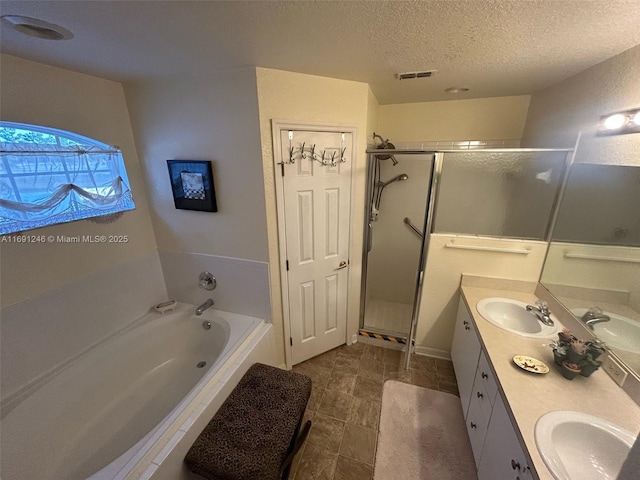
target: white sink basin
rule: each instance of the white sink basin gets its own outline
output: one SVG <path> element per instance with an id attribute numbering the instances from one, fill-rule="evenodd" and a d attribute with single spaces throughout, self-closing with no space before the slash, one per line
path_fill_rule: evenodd
<path id="1" fill-rule="evenodd" d="M 593 325 L 593 331 L 600 340 L 612 347 L 629 352 L 640 354 L 640 322 L 609 312 L 603 312 L 610 317 L 610 321 L 597 323 Z M 584 308 L 577 308 L 570 311 L 580 319 L 588 310 Z"/>
<path id="2" fill-rule="evenodd" d="M 541 416 L 535 425 L 535 439 L 537 447 L 545 463 L 556 480 L 571 480 L 608 479 L 615 480 L 635 440 L 635 435 L 601 418 L 575 411 L 554 411 Z"/>
<path id="3" fill-rule="evenodd" d="M 491 323 L 503 329 L 521 336 L 530 337 L 552 337 L 558 332 L 561 327 L 554 315 L 550 316 L 554 321 L 555 326 L 549 326 L 545 325 L 539 320 L 535 314 L 526 310 L 527 303 L 506 298 L 494 297 L 483 299 L 477 303 L 476 307 L 481 316 Z"/>

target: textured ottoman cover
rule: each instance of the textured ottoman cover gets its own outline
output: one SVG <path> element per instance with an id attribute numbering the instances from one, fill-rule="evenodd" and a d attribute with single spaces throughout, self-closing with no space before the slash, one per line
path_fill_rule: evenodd
<path id="1" fill-rule="evenodd" d="M 191 471 L 211 480 L 275 480 L 279 478 L 279 470 L 286 455 L 297 427 L 304 413 L 311 391 L 311 379 L 303 375 L 262 364 L 255 363 L 247 372 L 197 439 L 185 457 L 185 462 Z"/>

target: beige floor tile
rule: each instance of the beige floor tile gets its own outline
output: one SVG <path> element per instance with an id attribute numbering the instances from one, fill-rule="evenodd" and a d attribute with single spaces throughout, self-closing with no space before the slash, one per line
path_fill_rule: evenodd
<path id="1" fill-rule="evenodd" d="M 336 358 L 334 366 L 334 371 L 340 371 L 345 373 L 352 374 L 356 375 L 358 373 L 361 360 L 361 357 L 347 354 L 345 353 L 339 352 L 336 354 Z"/>
<path id="2" fill-rule="evenodd" d="M 398 366 L 387 363 L 385 363 L 384 367 L 384 371 L 383 380 L 395 380 L 407 383 L 411 383 L 411 370 L 405 370 L 403 365 Z"/>
<path id="3" fill-rule="evenodd" d="M 343 456 L 371 465 L 373 465 L 374 460 L 377 432 L 371 429 L 351 424 L 346 424 L 344 433 L 339 453 Z"/>
<path id="4" fill-rule="evenodd" d="M 455 372 L 451 361 L 440 359 L 435 359 L 436 367 L 436 371 L 439 376 L 455 376 Z"/>
<path id="5" fill-rule="evenodd" d="M 311 378 L 313 386 L 321 388 L 325 388 L 331 376 L 332 368 L 327 367 L 312 363 L 308 361 L 301 364 L 294 366 L 293 369 L 295 372 L 304 374 Z"/>
<path id="6" fill-rule="evenodd" d="M 332 350 L 312 358 L 305 362 L 312 365 L 316 365 L 328 368 L 333 368 L 335 361 L 336 354 L 335 350 Z"/>
<path id="7" fill-rule="evenodd" d="M 306 444 L 300 448 L 300 449 L 294 457 L 289 474 L 289 480 L 293 480 L 297 471 L 300 461 L 301 458 L 305 448 Z"/>
<path id="8" fill-rule="evenodd" d="M 358 342 L 351 345 L 343 345 L 333 350 L 339 353 L 343 353 L 348 355 L 360 357 L 363 355 L 367 345 L 361 342 Z"/>
<path id="9" fill-rule="evenodd" d="M 384 362 L 393 364 L 398 365 L 402 363 L 404 359 L 404 355 L 405 355 L 403 351 L 386 348 L 384 354 Z"/>
<path id="10" fill-rule="evenodd" d="M 382 396 L 382 381 L 380 380 L 371 379 L 360 376 L 357 376 L 356 383 L 353 394 L 354 396 L 363 398 L 367 400 L 379 402 Z"/>
<path id="11" fill-rule="evenodd" d="M 383 380 L 384 366 L 385 365 L 383 362 L 371 359 L 364 358 L 361 363 L 358 375 L 364 377 L 379 380 Z"/>
<path id="12" fill-rule="evenodd" d="M 316 386 L 312 386 L 311 394 L 307 404 L 307 410 L 313 411 L 317 411 L 319 404 L 321 400 L 324 389 Z"/>
<path id="13" fill-rule="evenodd" d="M 435 373 L 411 369 L 411 383 L 418 386 L 434 389 L 438 390 L 438 382 L 437 377 Z"/>
<path id="14" fill-rule="evenodd" d="M 335 471 L 334 480 L 372 480 L 373 466 L 339 455 L 337 461 L 336 469 Z"/>
<path id="15" fill-rule="evenodd" d="M 438 384 L 438 390 L 445 392 L 455 394 L 453 395 L 459 396 L 459 392 L 458 390 L 457 383 L 455 382 L 442 381 L 442 379 L 439 379 Z"/>
<path id="16" fill-rule="evenodd" d="M 378 361 L 383 361 L 384 359 L 386 349 L 375 345 L 367 344 L 362 358 L 377 360 Z"/>
<path id="17" fill-rule="evenodd" d="M 342 420 L 346 420 L 349 415 L 351 409 L 351 405 L 354 397 L 349 394 L 327 389 L 324 393 L 317 413 Z"/>
<path id="18" fill-rule="evenodd" d="M 311 430 L 307 439 L 307 444 L 313 444 L 325 448 L 331 452 L 338 453 L 344 430 L 345 422 L 334 418 L 319 414 L 316 414 Z"/>
<path id="19" fill-rule="evenodd" d="M 432 357 L 421 355 L 412 354 L 410 364 L 410 368 L 420 370 L 432 372 L 436 373 L 436 359 Z"/>
<path id="20" fill-rule="evenodd" d="M 338 391 L 349 394 L 352 394 L 355 384 L 356 379 L 356 375 L 352 374 L 345 373 L 335 367 L 327 385 L 327 389 L 332 390 Z"/>
<path id="21" fill-rule="evenodd" d="M 381 404 L 380 402 L 374 402 L 358 397 L 354 397 L 349 414 L 347 418 L 347 423 L 350 423 L 376 430 L 378 426 L 380 414 Z"/>
<path id="22" fill-rule="evenodd" d="M 311 444 L 306 444 L 298 466 L 295 477 L 296 480 L 333 480 L 338 454 L 320 446 Z"/>

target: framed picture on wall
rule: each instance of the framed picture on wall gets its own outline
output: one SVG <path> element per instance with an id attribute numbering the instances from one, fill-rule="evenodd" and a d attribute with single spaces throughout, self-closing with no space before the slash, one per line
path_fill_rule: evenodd
<path id="1" fill-rule="evenodd" d="M 211 165 L 211 161 L 183 160 L 167 160 L 168 167 L 174 200 L 175 208 L 180 209 L 217 212 L 217 207 Z"/>

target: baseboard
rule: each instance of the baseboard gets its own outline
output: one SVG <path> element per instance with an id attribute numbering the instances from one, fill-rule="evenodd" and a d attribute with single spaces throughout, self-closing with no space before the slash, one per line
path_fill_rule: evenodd
<path id="1" fill-rule="evenodd" d="M 451 360 L 451 356 L 449 351 L 445 351 L 428 347 L 416 346 L 414 348 L 415 353 L 419 355 L 424 355 L 428 356 L 442 359 L 447 360 Z"/>

